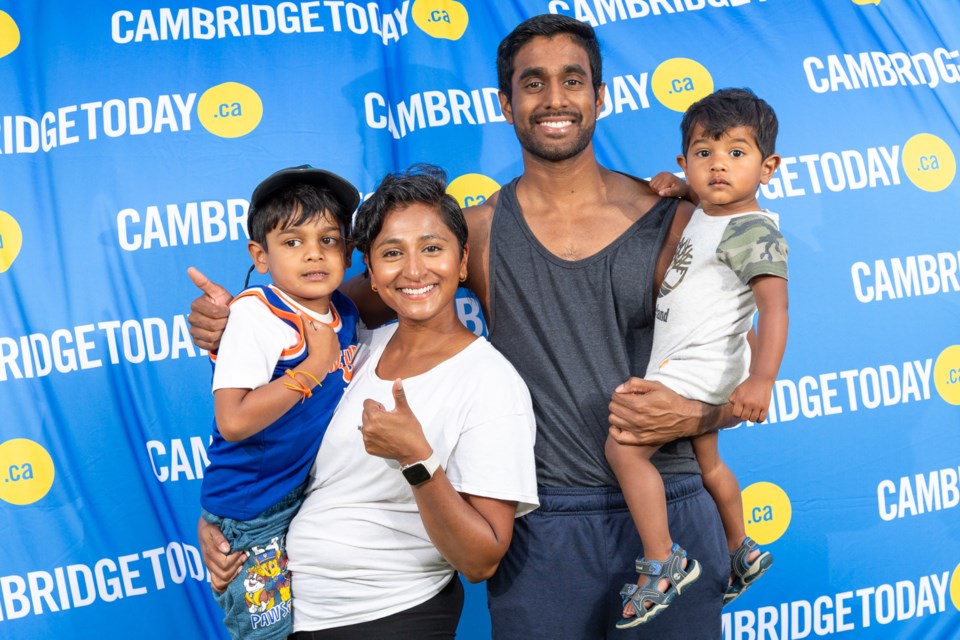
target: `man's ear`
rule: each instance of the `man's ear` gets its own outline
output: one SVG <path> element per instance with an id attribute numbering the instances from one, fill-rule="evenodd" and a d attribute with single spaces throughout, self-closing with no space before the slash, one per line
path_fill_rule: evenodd
<path id="1" fill-rule="evenodd" d="M 498 91 L 498 97 L 502 112 L 508 124 L 513 125 L 514 123 L 512 112 L 512 107 L 509 99 L 503 91 Z"/>
<path id="2" fill-rule="evenodd" d="M 267 262 L 267 252 L 265 248 L 255 241 L 248 241 L 248 251 L 253 261 L 254 266 L 259 274 L 266 274 L 269 269 Z"/>
<path id="3" fill-rule="evenodd" d="M 781 157 L 777 154 L 772 154 L 764 159 L 761 166 L 761 173 L 760 180 L 761 184 L 767 185 L 774 173 L 781 163 Z"/>
<path id="4" fill-rule="evenodd" d="M 598 116 L 602 111 L 605 100 L 606 88 L 606 84 L 602 82 L 601 83 L 598 89 L 595 103 L 596 111 Z"/>

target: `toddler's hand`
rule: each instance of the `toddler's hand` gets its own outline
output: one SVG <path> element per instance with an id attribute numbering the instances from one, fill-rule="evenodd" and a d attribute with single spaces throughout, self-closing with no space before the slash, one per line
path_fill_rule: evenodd
<path id="1" fill-rule="evenodd" d="M 649 182 L 651 188 L 659 195 L 663 197 L 685 198 L 688 192 L 688 185 L 684 180 L 666 171 L 656 174 Z"/>
<path id="2" fill-rule="evenodd" d="M 765 421 L 770 401 L 773 381 L 750 376 L 734 390 L 728 399 L 733 405 L 733 414 L 744 420 L 756 423 Z"/>

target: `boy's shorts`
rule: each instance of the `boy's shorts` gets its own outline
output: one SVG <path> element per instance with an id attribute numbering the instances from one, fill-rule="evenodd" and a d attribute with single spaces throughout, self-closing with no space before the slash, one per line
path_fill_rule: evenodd
<path id="1" fill-rule="evenodd" d="M 640 539 L 621 492 L 614 488 L 540 488 L 540 508 L 516 521 L 512 542 L 495 575 L 487 582 L 493 640 L 638 640 L 718 640 L 721 636 L 722 595 L 731 569 L 726 541 L 716 507 L 697 474 L 664 477 L 670 532 L 673 540 L 702 565 L 701 577 L 655 619 L 630 630 L 616 630 L 615 623 L 621 618 L 622 606 L 618 593 L 624 584 L 637 582 L 634 559 L 643 552 Z"/>
<path id="2" fill-rule="evenodd" d="M 243 521 L 219 517 L 203 509 L 201 515 L 204 520 L 219 527 L 231 546 L 231 552 L 244 550 L 250 553 L 244 567 L 223 593 L 214 592 L 215 599 L 224 612 L 224 624 L 233 640 L 284 640 L 293 630 L 293 604 L 284 535 L 303 501 L 305 482 L 286 496 L 278 503 L 251 520 Z"/>

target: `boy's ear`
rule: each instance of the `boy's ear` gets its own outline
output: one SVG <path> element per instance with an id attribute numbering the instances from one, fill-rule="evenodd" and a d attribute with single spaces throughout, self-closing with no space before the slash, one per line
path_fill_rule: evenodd
<path id="1" fill-rule="evenodd" d="M 254 266 L 259 274 L 266 274 L 269 269 L 266 258 L 267 256 L 267 252 L 265 248 L 255 241 L 248 241 L 248 251 L 253 261 Z"/>
<path id="2" fill-rule="evenodd" d="M 764 159 L 761 166 L 761 173 L 760 180 L 761 184 L 767 185 L 774 173 L 781 163 L 781 157 L 777 154 L 772 154 Z"/>
<path id="3" fill-rule="evenodd" d="M 344 243 L 344 261 L 345 269 L 350 268 L 355 247 L 355 242 L 349 238 L 345 238 Z"/>
<path id="4" fill-rule="evenodd" d="M 677 163 L 680 168 L 686 173 L 686 162 L 685 155 L 677 155 L 676 158 Z"/>

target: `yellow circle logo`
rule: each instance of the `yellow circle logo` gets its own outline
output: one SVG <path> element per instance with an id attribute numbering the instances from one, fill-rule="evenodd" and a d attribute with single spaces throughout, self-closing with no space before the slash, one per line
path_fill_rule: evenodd
<path id="1" fill-rule="evenodd" d="M 960 564 L 954 570 L 950 583 L 950 595 L 952 603 L 957 610 L 960 610 Z"/>
<path id="2" fill-rule="evenodd" d="M 227 82 L 213 87 L 203 93 L 198 102 L 198 117 L 201 123 L 210 133 L 223 138 L 235 138 L 248 134 L 258 126 L 263 114 L 263 106 L 259 95 L 251 88 L 235 82 Z"/>
<path id="3" fill-rule="evenodd" d="M 946 402 L 953 405 L 960 405 L 960 345 L 954 345 L 945 349 L 938 357 L 934 366 L 934 382 L 937 391 Z"/>
<path id="4" fill-rule="evenodd" d="M 52 486 L 55 474 L 53 461 L 49 454 L 42 446 L 31 440 L 25 439 L 13 439 L 0 444 L 0 499 L 15 505 L 27 505 L 38 501 L 46 495 Z"/>
<path id="5" fill-rule="evenodd" d="M 779 539 L 786 532 L 792 517 L 792 505 L 786 493 L 777 485 L 766 482 L 760 482 L 749 486 L 742 491 L 743 512 L 747 535 L 761 545 L 771 543 Z"/>
<path id="6" fill-rule="evenodd" d="M 462 175 L 448 184 L 447 193 L 456 199 L 462 207 L 475 206 L 483 203 L 494 193 L 500 189 L 500 185 L 490 178 L 481 174 L 472 173 Z"/>
<path id="7" fill-rule="evenodd" d="M 20 32 L 16 23 L 9 14 L 0 10 L 0 59 L 14 51 L 18 46 L 20 42 Z"/>
<path id="8" fill-rule="evenodd" d="M 927 133 L 922 133 L 911 137 L 905 144 L 902 151 L 902 162 L 904 171 L 909 180 L 920 189 L 930 192 L 937 192 L 946 189 L 952 182 L 956 173 L 956 160 L 953 152 L 946 142 L 934 135 Z"/>
<path id="9" fill-rule="evenodd" d="M 464 5 L 455 0 L 416 0 L 411 11 L 415 24 L 423 31 L 432 37 L 440 39 L 457 40 L 465 33 L 469 20 L 469 15 Z"/>
<path id="10" fill-rule="evenodd" d="M 867 4 L 879 5 L 881 0 L 852 0 L 853 3 L 859 5 L 869 5 Z"/>
<path id="11" fill-rule="evenodd" d="M 683 112 L 696 101 L 712 93 L 714 86 L 712 78 L 708 70 L 697 61 L 686 58 L 674 58 L 662 62 L 653 73 L 651 80 L 651 87 L 657 100 L 666 107 L 674 111 Z"/>
<path id="12" fill-rule="evenodd" d="M 0 273 L 6 272 L 13 263 L 20 251 L 22 244 L 22 235 L 20 227 L 16 220 L 10 215 L 4 211 L 0 211 Z"/>

